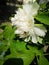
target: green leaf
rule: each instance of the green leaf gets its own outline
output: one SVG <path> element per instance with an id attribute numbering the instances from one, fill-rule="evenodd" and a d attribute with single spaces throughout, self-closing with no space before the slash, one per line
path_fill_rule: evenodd
<path id="1" fill-rule="evenodd" d="M 6 21 L 7 22 L 2 23 L 0 26 L 1 27 L 11 25 L 11 23 Z"/>
<path id="2" fill-rule="evenodd" d="M 4 40 L 0 42 L 0 53 L 7 51 L 7 50 L 9 47 L 8 42 L 5 40 Z"/>
<path id="3" fill-rule="evenodd" d="M 3 37 L 7 40 L 9 41 L 13 39 L 14 37 L 14 30 L 13 30 L 11 25 L 7 25 L 4 30 L 3 33 Z"/>
<path id="4" fill-rule="evenodd" d="M 9 56 L 6 56 L 6 59 L 11 58 L 21 58 L 23 60 L 24 64 L 24 65 L 28 65 L 32 62 L 35 57 L 35 54 L 36 56 L 41 55 L 42 51 L 41 50 L 37 50 L 39 49 L 35 46 L 34 47 L 29 45 L 28 44 L 26 49 L 26 43 L 24 41 L 20 41 L 18 40 L 16 41 L 12 41 L 10 45 L 10 49 L 11 53 Z M 27 50 L 28 47 L 29 50 Z"/>
<path id="5" fill-rule="evenodd" d="M 10 58 L 21 58 L 23 61 L 24 62 L 24 65 L 28 65 L 31 64 L 32 61 L 34 60 L 36 54 L 36 56 L 41 55 L 42 51 L 41 50 L 38 50 L 38 48 L 36 46 L 33 47 L 33 46 L 27 45 L 27 48 L 26 48 L 26 43 L 24 41 L 19 41 L 18 39 L 17 41 L 11 41 L 11 43 L 10 43 L 10 51 L 11 51 L 11 54 L 6 56 L 5 58 L 6 60 Z M 27 48 L 29 48 L 27 49 Z M 28 49 L 29 49 L 29 50 Z"/>
<path id="6" fill-rule="evenodd" d="M 39 65 L 49 65 L 49 63 L 47 59 L 42 55 L 41 55 L 39 59 Z"/>
<path id="7" fill-rule="evenodd" d="M 35 56 L 34 48 L 30 46 L 30 49 L 28 51 L 26 47 L 26 43 L 23 41 L 15 41 L 17 42 L 12 41 L 10 47 L 11 54 L 7 56 L 6 55 L 6 60 L 9 58 L 21 58 L 23 60 L 24 64 L 25 65 L 29 65 L 31 63 Z"/>
<path id="8" fill-rule="evenodd" d="M 39 8 L 45 9 L 46 7 L 47 2 L 45 2 L 39 6 L 41 7 Z"/>
<path id="9" fill-rule="evenodd" d="M 0 65 L 3 65 L 4 61 L 0 59 Z"/>
<path id="10" fill-rule="evenodd" d="M 16 45 L 16 49 L 19 51 L 25 51 L 26 49 L 26 43 L 23 41 L 21 41 L 17 40 Z"/>
<path id="11" fill-rule="evenodd" d="M 3 36 L 3 31 L 0 27 L 0 40 L 2 40 Z"/>
<path id="12" fill-rule="evenodd" d="M 37 20 L 41 22 L 41 23 L 45 23 L 43 24 L 49 25 L 49 18 L 48 13 L 43 13 L 39 12 L 39 14 L 34 18 Z"/>

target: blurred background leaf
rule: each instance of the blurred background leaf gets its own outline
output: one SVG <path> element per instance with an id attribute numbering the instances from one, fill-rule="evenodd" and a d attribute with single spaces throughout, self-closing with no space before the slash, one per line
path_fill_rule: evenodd
<path id="1" fill-rule="evenodd" d="M 39 59 L 39 65 L 49 65 L 49 62 L 42 54 Z"/>

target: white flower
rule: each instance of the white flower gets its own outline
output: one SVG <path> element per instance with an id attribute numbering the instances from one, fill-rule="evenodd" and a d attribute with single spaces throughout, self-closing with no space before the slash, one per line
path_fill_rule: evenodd
<path id="1" fill-rule="evenodd" d="M 30 2 L 34 2 L 33 3 L 37 0 L 23 0 L 23 3 L 26 4 Z"/>
<path id="2" fill-rule="evenodd" d="M 15 12 L 18 14 L 14 14 L 16 15 L 12 18 L 11 17 L 12 25 L 15 25 L 17 28 L 15 32 L 15 34 L 17 34 L 21 37 L 19 38 L 24 38 L 27 43 L 30 39 L 31 39 L 33 43 L 37 43 L 40 35 L 40 37 L 44 37 L 46 32 L 47 32 L 44 26 L 43 25 L 41 26 L 35 26 L 34 16 L 37 14 L 39 7 L 37 3 L 33 3 L 33 5 L 28 4 L 24 5 L 23 4 L 23 9 L 19 8 L 19 10 Z"/>

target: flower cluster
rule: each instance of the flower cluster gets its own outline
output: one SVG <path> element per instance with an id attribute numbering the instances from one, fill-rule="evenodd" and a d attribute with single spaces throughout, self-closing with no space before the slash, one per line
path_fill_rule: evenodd
<path id="1" fill-rule="evenodd" d="M 33 43 L 37 43 L 39 38 L 42 37 L 44 37 L 47 31 L 45 27 L 43 25 L 39 26 L 41 25 L 37 26 L 36 26 L 34 18 L 34 16 L 36 16 L 38 12 L 39 6 L 35 1 L 32 5 L 30 4 L 25 4 L 24 3 L 23 8 L 19 8 L 18 11 L 17 10 L 15 16 L 11 18 L 12 25 L 16 26 L 16 29 L 15 34 L 18 34 L 20 38 L 24 38 L 27 43 L 30 39 Z"/>

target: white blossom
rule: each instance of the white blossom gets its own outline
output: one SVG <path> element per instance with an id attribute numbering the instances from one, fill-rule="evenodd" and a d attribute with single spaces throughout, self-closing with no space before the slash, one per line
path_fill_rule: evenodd
<path id="1" fill-rule="evenodd" d="M 36 26 L 35 25 L 34 17 L 37 13 L 39 8 L 39 5 L 37 3 L 33 3 L 33 5 L 27 4 L 23 5 L 23 9 L 19 8 L 17 12 L 16 10 L 17 15 L 16 13 L 15 16 L 11 18 L 12 25 L 16 26 L 16 29 L 15 34 L 18 34 L 20 38 L 24 38 L 27 43 L 30 39 L 33 43 L 37 43 L 38 41 L 39 36 L 40 37 L 44 37 L 47 31 L 45 27 L 43 26 L 38 26 L 40 27 Z"/>

